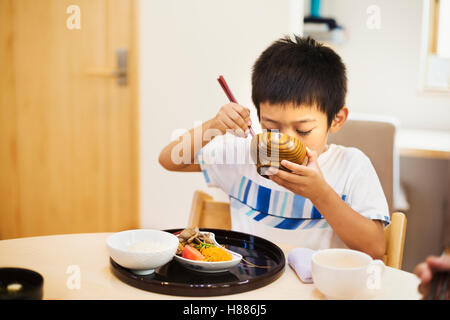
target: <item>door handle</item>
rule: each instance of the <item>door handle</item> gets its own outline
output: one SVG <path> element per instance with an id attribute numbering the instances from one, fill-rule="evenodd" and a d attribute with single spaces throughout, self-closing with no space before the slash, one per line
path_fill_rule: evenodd
<path id="1" fill-rule="evenodd" d="M 116 50 L 116 56 L 117 68 L 116 73 L 117 81 L 118 85 L 122 86 L 126 86 L 127 85 L 128 65 L 128 50 L 124 48 L 120 48 Z"/>
<path id="2" fill-rule="evenodd" d="M 104 69 L 90 69 L 86 71 L 87 76 L 104 77 L 113 77 L 117 79 L 117 84 L 120 86 L 126 86 L 128 83 L 128 50 L 124 48 L 120 48 L 116 50 L 116 70 Z"/>

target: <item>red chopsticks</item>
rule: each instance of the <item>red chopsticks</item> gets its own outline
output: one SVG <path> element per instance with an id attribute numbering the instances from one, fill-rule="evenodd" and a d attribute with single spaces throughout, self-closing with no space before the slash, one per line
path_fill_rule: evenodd
<path id="1" fill-rule="evenodd" d="M 228 86 L 225 80 L 221 74 L 220 77 L 217 79 L 222 88 L 230 101 L 231 102 L 237 103 L 237 102 L 231 91 Z"/>
<path id="2" fill-rule="evenodd" d="M 220 77 L 217 79 L 222 88 L 227 96 L 230 102 L 237 103 L 237 102 L 231 91 L 228 86 L 225 80 L 221 74 Z M 249 130 L 251 135 L 254 136 L 255 134 L 251 126 L 249 126 Z"/>

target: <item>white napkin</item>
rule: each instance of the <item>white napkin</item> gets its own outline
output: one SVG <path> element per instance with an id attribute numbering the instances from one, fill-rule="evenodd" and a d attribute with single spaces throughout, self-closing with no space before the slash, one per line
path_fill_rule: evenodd
<path id="1" fill-rule="evenodd" d="M 288 257 L 288 263 L 295 271 L 300 278 L 304 283 L 313 283 L 312 276 L 311 267 L 311 263 L 312 255 L 315 251 L 308 248 L 294 248 L 289 252 Z"/>

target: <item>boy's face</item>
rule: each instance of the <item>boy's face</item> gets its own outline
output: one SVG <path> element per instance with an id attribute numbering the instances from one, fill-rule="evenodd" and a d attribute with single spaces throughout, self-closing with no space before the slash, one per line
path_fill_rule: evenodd
<path id="1" fill-rule="evenodd" d="M 339 128 L 336 129 L 334 120 L 331 128 L 328 127 L 327 115 L 316 108 L 312 106 L 295 106 L 291 103 L 280 105 L 271 105 L 263 102 L 260 106 L 260 121 L 262 129 L 278 129 L 280 132 L 296 138 L 303 142 L 310 150 L 315 150 L 319 156 L 324 150 L 327 142 L 328 132 L 330 128 L 335 133 Z"/>

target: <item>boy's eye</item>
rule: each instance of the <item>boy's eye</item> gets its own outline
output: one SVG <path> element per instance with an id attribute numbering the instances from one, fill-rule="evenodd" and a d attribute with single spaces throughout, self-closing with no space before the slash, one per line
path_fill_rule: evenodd
<path id="1" fill-rule="evenodd" d="M 307 135 L 312 132 L 312 129 L 308 131 L 304 131 L 296 130 L 297 133 L 301 135 Z"/>

